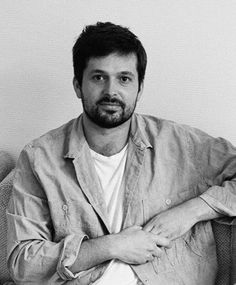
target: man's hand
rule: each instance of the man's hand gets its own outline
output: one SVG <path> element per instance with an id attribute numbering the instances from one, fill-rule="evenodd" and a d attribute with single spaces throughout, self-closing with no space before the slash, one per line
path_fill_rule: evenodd
<path id="1" fill-rule="evenodd" d="M 114 257 L 126 263 L 133 264 L 142 264 L 152 260 L 156 257 L 160 257 L 162 253 L 161 247 L 170 247 L 170 242 L 167 238 L 156 235 L 154 233 L 145 231 L 139 226 L 132 226 L 122 231 L 114 236 Z"/>
<path id="2" fill-rule="evenodd" d="M 81 245 L 79 254 L 75 262 L 69 269 L 74 273 L 87 270 L 96 266 L 102 264 L 107 261 L 114 259 L 118 259 L 126 263 L 133 264 L 142 264 L 152 260 L 156 257 L 160 256 L 162 253 L 161 247 L 170 247 L 170 242 L 167 238 L 158 236 L 150 232 L 145 231 L 139 226 L 133 226 L 128 228 L 127 228 L 116 234 L 112 234 L 106 235 L 93 239 L 84 240 Z M 97 277 L 97 273 L 100 274 L 100 271 L 96 271 L 92 277 Z M 91 276 L 87 275 L 84 279 L 86 281 Z"/>
<path id="3" fill-rule="evenodd" d="M 156 257 L 162 256 L 162 247 L 171 247 L 171 241 L 181 236 L 189 230 L 190 230 L 193 225 L 199 221 L 208 220 L 219 217 L 221 215 L 213 210 L 205 201 L 200 198 L 194 198 L 180 205 L 166 211 L 158 214 L 147 223 L 144 228 L 137 226 L 130 227 L 116 234 L 105 235 L 97 238 L 83 241 L 81 245 L 78 257 L 70 269 L 74 273 L 86 270 L 110 260 L 117 259 L 129 264 L 142 264 L 148 261 L 152 261 Z"/>
<path id="4" fill-rule="evenodd" d="M 193 227 L 197 222 L 201 221 L 208 220 L 221 216 L 210 207 L 208 205 L 205 201 L 200 198 L 194 198 L 168 210 L 165 211 L 158 214 L 154 217 L 145 225 L 143 229 L 148 232 L 150 232 L 172 240 L 176 239 L 183 235 Z"/>
<path id="5" fill-rule="evenodd" d="M 154 217 L 145 225 L 143 229 L 148 232 L 151 232 L 157 235 L 168 238 L 171 240 L 173 240 L 181 236 L 187 232 L 195 223 L 195 221 L 192 216 L 188 214 L 188 209 L 185 208 L 183 204 L 180 205 L 160 213 Z"/>
<path id="6" fill-rule="evenodd" d="M 146 232 L 139 226 L 134 226 L 127 228 L 116 234 L 112 234 L 100 237 L 96 239 L 86 240 L 82 242 L 79 255 L 74 264 L 69 268 L 72 272 L 76 273 L 80 271 L 84 271 L 79 278 L 79 284 L 84 285 L 91 284 L 101 277 L 105 270 L 107 263 L 112 259 L 118 259 L 129 264 L 142 264 L 152 260 L 156 257 L 161 256 L 162 252 L 161 247 L 170 247 L 170 241 L 166 238 L 158 236 L 150 232 Z M 77 284 L 78 280 L 76 278 L 74 281 L 70 281 L 70 284 Z"/>

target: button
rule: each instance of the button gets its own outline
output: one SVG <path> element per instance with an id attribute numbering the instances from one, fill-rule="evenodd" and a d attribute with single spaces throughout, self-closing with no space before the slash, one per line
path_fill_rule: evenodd
<path id="1" fill-rule="evenodd" d="M 170 200 L 172 199 L 166 199 L 165 203 L 167 204 L 165 205 L 170 205 L 172 201 Z"/>
<path id="2" fill-rule="evenodd" d="M 68 210 L 68 207 L 65 203 L 62 207 L 63 210 L 66 211 Z"/>

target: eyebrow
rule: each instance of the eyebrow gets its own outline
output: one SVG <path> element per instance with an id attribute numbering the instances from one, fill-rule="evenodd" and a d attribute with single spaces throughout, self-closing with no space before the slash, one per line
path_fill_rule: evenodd
<path id="1" fill-rule="evenodd" d="M 136 77 L 135 76 L 132 72 L 128 71 L 124 71 L 120 73 L 123 75 L 127 75 L 132 77 Z"/>
<path id="2" fill-rule="evenodd" d="M 90 73 L 107 73 L 105 71 L 98 69 L 93 69 L 95 70 L 91 70 Z"/>
<path id="3" fill-rule="evenodd" d="M 132 73 L 134 72 L 126 71 L 122 71 L 118 73 L 122 75 L 127 75 L 133 77 L 134 77 L 136 76 Z M 97 69 L 92 70 L 90 72 L 91 74 L 95 73 L 106 74 L 107 72 L 103 70 Z"/>

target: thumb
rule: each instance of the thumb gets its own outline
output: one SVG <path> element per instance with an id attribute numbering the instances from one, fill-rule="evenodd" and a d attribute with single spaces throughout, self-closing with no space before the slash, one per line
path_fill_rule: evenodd
<path id="1" fill-rule="evenodd" d="M 157 246 L 161 246 L 169 248 L 171 248 L 172 244 L 171 245 L 171 240 L 165 237 L 158 235 L 154 234 L 150 232 L 151 236 L 152 234 L 153 239 L 155 242 Z"/>
<path id="2" fill-rule="evenodd" d="M 142 230 L 142 227 L 137 225 L 133 225 L 131 226 L 130 226 L 124 229 L 124 231 L 131 231 L 138 230 Z"/>

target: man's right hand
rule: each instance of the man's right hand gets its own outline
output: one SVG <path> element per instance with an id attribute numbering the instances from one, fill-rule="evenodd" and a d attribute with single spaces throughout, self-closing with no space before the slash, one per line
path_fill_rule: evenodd
<path id="1" fill-rule="evenodd" d="M 170 240 L 166 238 L 144 230 L 139 226 L 132 226 L 127 228 L 116 234 L 112 234 L 106 235 L 93 239 L 84 240 L 81 245 L 78 257 L 74 263 L 69 269 L 74 273 L 87 270 L 105 262 L 114 259 L 119 259 L 125 263 L 132 264 L 142 264 L 152 260 L 156 257 L 160 257 L 162 253 L 161 247 L 170 247 Z"/>
<path id="2" fill-rule="evenodd" d="M 156 257 L 160 257 L 162 253 L 161 247 L 170 247 L 170 240 L 164 237 L 161 237 L 153 233 L 144 231 L 141 226 L 131 226 L 114 235 L 113 240 L 113 254 L 115 258 L 129 264 L 142 264 L 152 260 Z"/>

